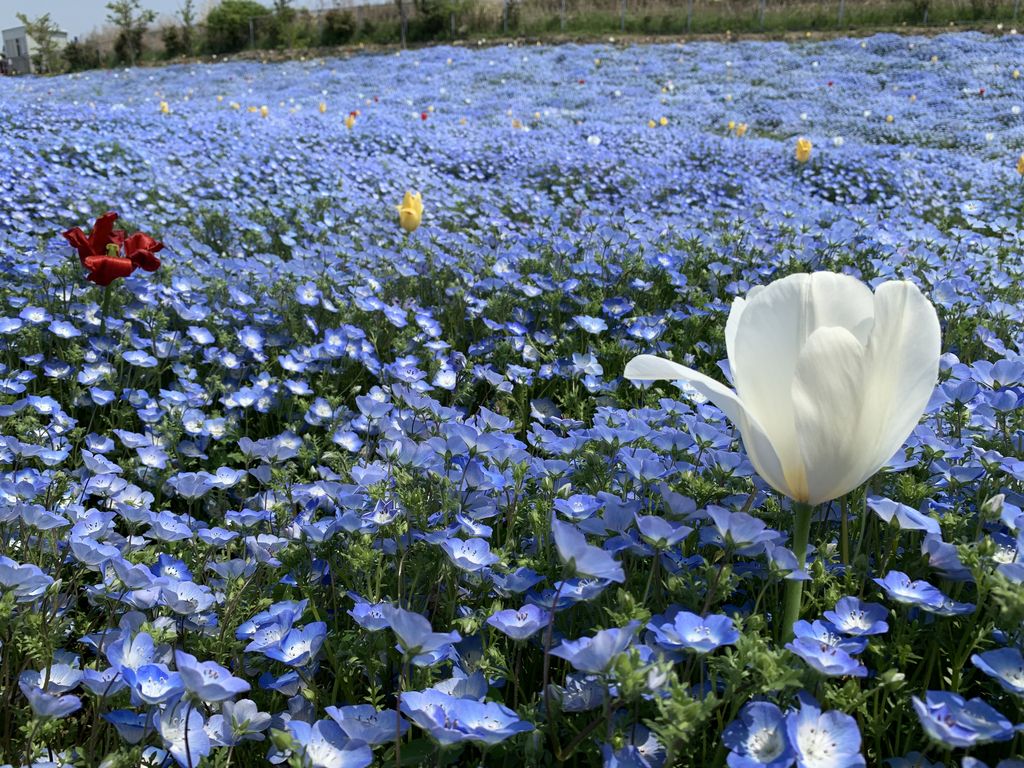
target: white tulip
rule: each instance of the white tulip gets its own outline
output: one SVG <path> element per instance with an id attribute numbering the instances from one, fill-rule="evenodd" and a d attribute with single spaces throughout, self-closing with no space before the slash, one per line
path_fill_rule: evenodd
<path id="1" fill-rule="evenodd" d="M 919 421 L 936 384 L 940 351 L 940 327 L 934 307 L 912 282 L 892 281 L 881 284 L 875 292 L 852 276 L 823 272 L 791 275 L 734 300 L 725 328 L 727 352 L 736 392 L 703 374 L 671 361 L 649 355 L 638 355 L 627 364 L 624 375 L 633 381 L 683 380 L 716 404 L 737 427 L 754 468 L 774 489 L 800 503 L 815 505 L 841 496 L 863 484 L 901 447 Z"/>

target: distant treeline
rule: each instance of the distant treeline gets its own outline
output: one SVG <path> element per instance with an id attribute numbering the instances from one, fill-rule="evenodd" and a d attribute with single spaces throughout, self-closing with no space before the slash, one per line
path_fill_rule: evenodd
<path id="1" fill-rule="evenodd" d="M 142 8 L 139 0 L 112 0 L 108 5 L 108 31 L 72 42 L 41 71 L 60 72 L 214 54 L 229 54 L 247 50 L 306 49 L 358 44 L 425 43 L 504 36 L 611 35 L 618 33 L 650 35 L 698 33 L 866 29 L 904 25 L 921 26 L 1016 21 L 1022 0 L 718 0 L 393 0 L 375 5 L 348 5 L 317 11 L 293 7 L 293 0 L 274 0 L 270 6 L 254 0 L 221 0 L 200 20 L 192 0 L 185 0 L 173 20 L 154 27 L 155 13 Z M 36 34 L 47 35 L 45 23 Z"/>

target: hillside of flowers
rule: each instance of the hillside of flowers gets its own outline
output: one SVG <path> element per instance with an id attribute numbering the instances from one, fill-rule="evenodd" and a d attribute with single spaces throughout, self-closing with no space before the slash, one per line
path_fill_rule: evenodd
<path id="1" fill-rule="evenodd" d="M 15 766 L 448 766 L 1017 767 L 1024 765 L 1024 250 L 1024 43 L 1015 35 L 954 34 L 925 39 L 887 35 L 825 42 L 443 48 L 286 63 L 229 62 L 0 80 L 0 764 Z M 830 326 L 792 350 L 776 329 Z M 802 455 L 781 450 L 783 432 Z"/>

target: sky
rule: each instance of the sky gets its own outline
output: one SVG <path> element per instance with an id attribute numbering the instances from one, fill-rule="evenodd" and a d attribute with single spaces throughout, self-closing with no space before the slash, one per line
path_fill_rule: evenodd
<path id="1" fill-rule="evenodd" d="M 96 28 L 103 26 L 106 22 L 106 0 L 0 0 L 0 30 L 21 25 L 15 14 L 22 11 L 31 19 L 48 12 L 53 20 L 71 37 L 83 37 Z M 156 11 L 159 17 L 171 18 L 181 7 L 185 0 L 141 0 L 141 7 Z M 311 8 L 330 7 L 335 4 L 330 0 L 296 0 L 292 5 Z M 212 0 L 193 0 L 201 18 L 207 9 L 216 3 Z M 272 5 L 272 0 L 262 0 L 264 5 Z M 341 6 L 352 4 L 347 0 L 342 0 Z"/>

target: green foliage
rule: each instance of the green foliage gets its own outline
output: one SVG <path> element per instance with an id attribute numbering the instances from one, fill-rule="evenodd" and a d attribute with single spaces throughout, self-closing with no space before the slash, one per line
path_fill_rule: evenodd
<path id="1" fill-rule="evenodd" d="M 57 43 L 57 35 L 60 31 L 58 26 L 51 18 L 49 13 L 45 13 L 33 19 L 29 19 L 24 13 L 16 13 L 18 20 L 25 26 L 27 35 L 32 40 L 36 49 L 32 56 L 34 70 L 41 74 L 54 74 L 59 73 L 65 68 Z"/>
<path id="2" fill-rule="evenodd" d="M 205 49 L 212 53 L 232 53 L 243 49 L 249 45 L 250 37 L 250 20 L 268 16 L 270 13 L 269 9 L 254 0 L 223 0 L 206 16 Z"/>
<path id="3" fill-rule="evenodd" d="M 108 10 L 107 19 L 118 31 L 114 51 L 116 60 L 133 66 L 141 56 L 143 48 L 142 41 L 149 24 L 156 18 L 156 12 L 150 9 L 142 9 L 140 0 L 112 0 L 105 5 Z"/>

